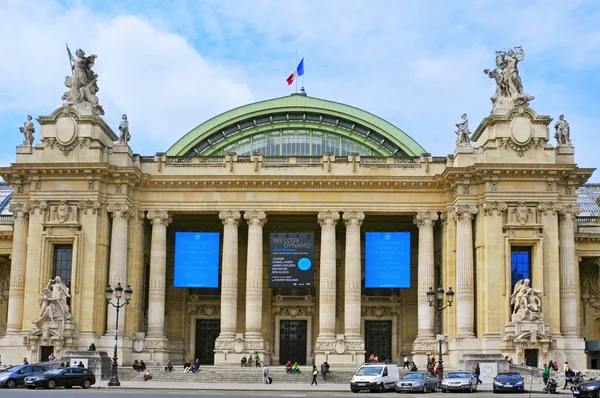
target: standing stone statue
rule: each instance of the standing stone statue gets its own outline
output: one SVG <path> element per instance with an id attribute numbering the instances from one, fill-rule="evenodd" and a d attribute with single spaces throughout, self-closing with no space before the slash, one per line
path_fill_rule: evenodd
<path id="1" fill-rule="evenodd" d="M 27 115 L 27 119 L 25 123 L 24 122 L 24 126 L 19 128 L 20 132 L 23 134 L 25 139 L 22 145 L 30 146 L 33 144 L 34 138 L 35 127 L 33 122 L 32 121 L 32 117 L 31 115 Z"/>
<path id="2" fill-rule="evenodd" d="M 122 114 L 122 120 L 119 127 L 120 134 L 119 139 L 119 144 L 127 145 L 131 138 L 129 131 L 129 124 L 128 119 L 126 114 Z"/>
<path id="3" fill-rule="evenodd" d="M 531 288 L 529 279 L 518 280 L 514 287 L 514 291 L 510 297 L 510 303 L 513 307 L 512 320 L 514 322 L 543 320 L 543 315 L 541 311 L 541 301 L 539 297 L 542 293 L 540 290 Z"/>
<path id="4" fill-rule="evenodd" d="M 470 133 L 468 125 L 468 121 L 467 114 L 462 114 L 460 122 L 456 124 L 457 129 L 455 132 L 457 136 L 456 143 L 457 146 L 466 146 L 470 145 Z"/>
<path id="5" fill-rule="evenodd" d="M 524 52 L 521 46 L 517 46 L 507 52 L 503 51 L 496 51 L 496 64 L 497 68 L 493 70 L 485 69 L 483 72 L 496 81 L 496 90 L 495 95 L 491 98 L 495 109 L 496 107 L 511 108 L 514 106 L 528 106 L 529 102 L 535 98 L 525 93 L 524 93 L 518 67 L 518 63 L 524 60 Z"/>
<path id="6" fill-rule="evenodd" d="M 63 96 L 64 104 L 70 106 L 78 104 L 87 103 L 95 114 L 100 115 L 104 115 L 104 109 L 99 105 L 99 101 L 96 94 L 99 90 L 97 83 L 97 79 L 98 75 L 92 70 L 97 56 L 94 54 L 87 56 L 83 50 L 79 49 L 76 52 L 76 57 L 73 57 L 70 50 L 67 45 L 67 50 L 72 69 L 72 76 L 65 77 L 65 84 L 69 89 Z"/>
<path id="7" fill-rule="evenodd" d="M 570 139 L 570 126 L 568 122 L 564 119 L 564 114 L 561 114 L 558 121 L 555 124 L 555 133 L 554 137 L 556 138 L 557 142 L 557 147 L 566 146 L 572 146 L 572 143 Z"/>

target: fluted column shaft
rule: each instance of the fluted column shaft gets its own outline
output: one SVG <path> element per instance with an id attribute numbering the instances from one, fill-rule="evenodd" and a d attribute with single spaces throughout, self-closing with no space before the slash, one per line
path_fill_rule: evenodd
<path id="1" fill-rule="evenodd" d="M 575 254 L 574 220 L 579 211 L 578 207 L 570 206 L 560 209 L 559 230 L 559 264 L 560 286 L 560 325 L 561 333 L 566 337 L 577 337 L 578 324 L 577 317 L 579 313 L 578 291 L 579 285 L 579 268 Z"/>
<path id="2" fill-rule="evenodd" d="M 11 261 L 9 295 L 7 321 L 7 332 L 16 332 L 22 330 L 23 316 L 24 294 L 26 276 L 27 250 L 28 222 L 28 209 L 26 203 L 16 203 L 11 205 L 9 211 L 11 211 L 15 220 L 13 230 L 13 243 Z"/>
<path id="3" fill-rule="evenodd" d="M 328 211 L 318 213 L 318 221 L 321 226 L 320 261 L 320 277 L 319 300 L 319 330 L 318 341 L 331 340 L 335 339 L 335 327 L 336 313 L 335 309 L 336 299 L 336 242 L 335 229 L 340 216 L 338 212 Z"/>
<path id="4" fill-rule="evenodd" d="M 224 226 L 222 256 L 221 308 L 221 326 L 219 339 L 230 340 L 235 339 L 237 314 L 238 274 L 238 228 L 240 217 L 240 212 L 228 210 L 219 212 L 219 217 L 222 221 Z"/>
<path id="5" fill-rule="evenodd" d="M 151 211 L 146 215 L 152 224 L 149 285 L 148 318 L 148 337 L 165 337 L 165 327 L 164 323 L 165 315 L 165 297 L 166 275 L 166 249 L 167 225 L 172 221 L 167 211 Z"/>
<path id="6" fill-rule="evenodd" d="M 344 313 L 345 327 L 345 338 L 348 340 L 362 340 L 360 332 L 361 326 L 361 241 L 360 228 L 365 216 L 363 212 L 353 211 L 343 213 L 343 217 L 346 227 L 345 267 L 345 290 L 344 294 L 345 300 Z"/>
<path id="7" fill-rule="evenodd" d="M 246 286 L 246 329 L 245 338 L 248 340 L 262 340 L 262 297 L 263 281 L 262 277 L 263 267 L 263 226 L 266 222 L 267 218 L 265 212 L 261 211 L 249 211 L 244 213 L 244 217 L 247 221 L 249 230 L 248 231 L 247 267 Z"/>
<path id="8" fill-rule="evenodd" d="M 438 218 L 438 214 L 426 211 L 418 212 L 414 219 L 414 223 L 419 227 L 418 244 L 418 332 L 417 339 L 428 339 L 430 340 L 434 338 L 434 325 L 435 321 L 434 314 L 434 308 L 429 305 L 426 292 L 429 288 L 436 289 L 434 278 L 434 246 L 433 225 Z"/>
<path id="9" fill-rule="evenodd" d="M 457 287 L 455 300 L 456 306 L 456 312 L 457 338 L 470 338 L 474 337 L 474 274 L 473 251 L 472 217 L 478 212 L 477 207 L 465 205 L 456 207 L 453 215 L 457 222 L 456 233 L 456 283 Z"/>
<path id="10" fill-rule="evenodd" d="M 109 283 L 113 288 L 120 282 L 125 287 L 127 277 L 128 259 L 128 220 L 131 214 L 129 206 L 125 204 L 108 204 L 107 211 L 111 213 L 113 219 L 111 235 L 110 270 L 109 271 Z M 110 334 L 115 330 L 116 324 L 116 310 L 108 303 L 107 316 L 107 333 Z M 119 310 L 119 323 L 118 328 L 119 334 L 123 334 L 125 329 L 126 310 Z"/>

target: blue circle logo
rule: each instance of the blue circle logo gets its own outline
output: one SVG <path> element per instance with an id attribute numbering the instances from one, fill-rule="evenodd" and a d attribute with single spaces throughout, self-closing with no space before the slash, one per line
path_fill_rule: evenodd
<path id="1" fill-rule="evenodd" d="M 312 264 L 310 259 L 306 258 L 301 258 L 298 262 L 298 268 L 303 271 L 309 270 L 311 268 Z"/>

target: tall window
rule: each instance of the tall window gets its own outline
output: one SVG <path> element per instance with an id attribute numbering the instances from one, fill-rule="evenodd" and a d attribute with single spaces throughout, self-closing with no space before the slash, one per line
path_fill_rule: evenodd
<path id="1" fill-rule="evenodd" d="M 71 288 L 71 282 L 72 260 L 73 249 L 72 245 L 54 245 L 53 268 L 52 279 L 56 276 L 60 276 L 61 280 L 67 287 Z"/>
<path id="2" fill-rule="evenodd" d="M 518 281 L 522 279 L 531 279 L 531 247 L 512 247 L 511 252 L 511 281 L 512 283 L 511 288 L 513 288 Z"/>

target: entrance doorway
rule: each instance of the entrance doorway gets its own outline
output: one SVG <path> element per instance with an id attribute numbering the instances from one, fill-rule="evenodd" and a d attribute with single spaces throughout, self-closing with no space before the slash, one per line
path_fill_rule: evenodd
<path id="1" fill-rule="evenodd" d="M 378 356 L 380 362 L 391 361 L 392 359 L 392 349 L 391 345 L 392 339 L 392 321 L 371 321 L 367 320 L 365 323 L 365 346 L 366 350 L 365 357 L 365 361 L 367 361 L 370 355 L 374 354 Z"/>
<path id="2" fill-rule="evenodd" d="M 47 362 L 50 355 L 51 354 L 54 352 L 54 347 L 52 346 L 41 346 L 40 349 L 40 353 L 41 357 L 40 358 L 40 362 Z"/>
<path id="3" fill-rule="evenodd" d="M 210 365 L 214 364 L 214 355 L 215 341 L 220 333 L 220 319 L 197 319 L 196 322 L 195 349 L 195 358 L 192 360 L 199 359 L 200 364 L 206 364 Z"/>
<path id="4" fill-rule="evenodd" d="M 538 367 L 538 350 L 536 349 L 525 349 L 524 351 L 525 359 L 527 366 L 536 367 Z"/>
<path id="5" fill-rule="evenodd" d="M 299 365 L 306 365 L 307 337 L 307 320 L 280 320 L 280 342 L 279 365 L 285 365 L 289 359 L 293 364 L 296 360 Z"/>

